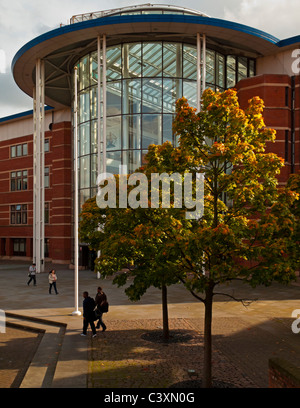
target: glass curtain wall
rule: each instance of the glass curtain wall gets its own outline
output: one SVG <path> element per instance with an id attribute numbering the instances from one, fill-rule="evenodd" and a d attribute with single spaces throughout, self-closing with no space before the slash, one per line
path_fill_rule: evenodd
<path id="1" fill-rule="evenodd" d="M 171 129 L 175 111 L 175 101 L 184 95 L 191 106 L 197 107 L 197 51 L 196 46 L 185 44 L 159 41 L 161 42 L 140 42 L 121 44 L 106 48 L 106 154 L 106 172 L 119 173 L 119 165 L 126 165 L 129 173 L 141 166 L 149 144 L 160 144 L 166 141 L 177 144 Z M 78 140 L 80 206 L 90 197 L 96 194 L 97 162 L 98 150 L 97 146 L 98 106 L 97 90 L 98 74 L 97 51 L 85 56 L 78 61 Z M 206 53 L 206 87 L 222 90 L 233 86 L 241 79 L 255 74 L 254 61 L 243 57 L 227 56 L 207 48 Z"/>

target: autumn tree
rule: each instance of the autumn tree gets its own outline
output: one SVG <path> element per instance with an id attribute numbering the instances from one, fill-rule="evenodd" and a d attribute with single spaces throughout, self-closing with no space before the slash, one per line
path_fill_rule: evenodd
<path id="1" fill-rule="evenodd" d="M 269 285 L 275 280 L 285 284 L 295 277 L 295 246 L 293 240 L 295 217 L 290 210 L 297 195 L 290 188 L 278 188 L 277 176 L 285 162 L 276 155 L 265 151 L 266 142 L 275 141 L 275 131 L 265 127 L 263 119 L 263 101 L 257 97 L 253 98 L 245 111 L 240 108 L 236 92 L 231 89 L 222 93 L 206 90 L 203 95 L 200 113 L 190 106 L 184 97 L 177 102 L 174 130 L 178 138 L 178 148 L 167 142 L 161 146 L 150 145 L 146 159 L 148 164 L 141 170 L 150 180 L 152 173 L 181 174 L 183 180 L 186 174 L 192 174 L 194 194 L 197 186 L 197 174 L 201 173 L 204 177 L 204 211 L 201 217 L 192 217 L 184 206 L 176 209 L 175 198 L 170 208 L 152 208 L 150 187 L 148 191 L 148 208 L 109 209 L 106 215 L 105 226 L 99 241 L 103 253 L 96 263 L 103 273 L 112 273 L 112 269 L 124 267 L 128 262 L 138 266 L 134 273 L 136 285 L 132 285 L 133 292 L 142 293 L 154 282 L 161 282 L 161 274 L 165 273 L 167 285 L 179 281 L 205 306 L 204 333 L 204 360 L 203 387 L 210 387 L 212 383 L 211 358 L 212 348 L 212 309 L 214 297 L 219 294 L 223 284 L 236 279 L 244 281 L 254 287 L 260 284 Z M 124 273 L 119 279 L 127 280 Z M 236 299 L 246 303 L 247 299 Z"/>

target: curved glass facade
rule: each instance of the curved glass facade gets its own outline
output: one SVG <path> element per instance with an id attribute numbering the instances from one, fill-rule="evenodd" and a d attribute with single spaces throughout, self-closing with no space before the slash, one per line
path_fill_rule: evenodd
<path id="1" fill-rule="evenodd" d="M 160 144 L 166 141 L 176 142 L 172 133 L 172 123 L 175 111 L 175 101 L 184 95 L 191 106 L 197 107 L 197 47 L 189 44 L 158 41 L 156 42 L 143 42 L 125 43 L 107 47 L 106 56 L 106 172 L 119 173 L 119 165 L 127 165 L 128 172 L 132 172 L 143 164 L 143 158 L 150 144 Z M 80 205 L 88 198 L 96 194 L 97 163 L 98 149 L 97 139 L 98 113 L 98 62 L 97 51 L 85 56 L 78 61 L 78 139 Z M 234 86 L 238 80 L 255 75 L 255 61 L 244 57 L 226 56 L 213 50 L 206 49 L 206 87 L 222 90 Z"/>

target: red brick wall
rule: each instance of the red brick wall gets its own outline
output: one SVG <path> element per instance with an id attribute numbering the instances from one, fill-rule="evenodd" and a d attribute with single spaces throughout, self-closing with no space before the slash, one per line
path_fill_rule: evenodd
<path id="1" fill-rule="evenodd" d="M 266 74 L 242 80 L 237 84 L 237 88 L 239 100 L 241 107 L 244 108 L 248 105 L 248 100 L 255 96 L 259 96 L 263 99 L 265 106 L 263 115 L 266 126 L 276 130 L 276 139 L 275 143 L 267 143 L 267 151 L 272 152 L 285 159 L 285 154 L 286 144 L 285 140 L 286 130 L 288 130 L 288 159 L 278 178 L 281 183 L 285 183 L 292 171 L 291 138 L 292 116 L 292 102 L 291 98 L 292 88 L 292 82 L 290 77 L 286 75 L 270 75 Z M 299 146 L 299 134 L 300 120 L 299 116 L 300 102 L 300 88 L 299 77 L 297 77 L 295 83 L 294 125 L 295 127 L 295 156 L 294 171 L 300 170 L 299 159 L 300 155 Z"/>
<path id="2" fill-rule="evenodd" d="M 0 257 L 13 257 L 13 238 L 26 238 L 26 256 L 31 259 L 33 247 L 32 239 L 33 235 L 33 134 L 0 142 Z M 57 262 L 69 263 L 71 259 L 72 231 L 71 219 L 72 209 L 72 191 L 71 184 L 72 180 L 71 139 L 71 125 L 68 121 L 52 125 L 52 130 L 45 132 L 45 136 L 50 142 L 50 150 L 45 155 L 45 167 L 49 167 L 50 173 L 50 187 L 45 189 L 45 200 L 50 206 L 50 223 L 45 225 L 45 237 L 49 239 L 49 258 Z M 10 173 L 17 170 L 28 170 L 28 185 L 26 191 L 11 191 L 10 184 Z M 10 206 L 14 204 L 27 204 L 27 225 L 10 225 Z M 28 143 L 28 155 L 10 159 L 10 145 Z"/>

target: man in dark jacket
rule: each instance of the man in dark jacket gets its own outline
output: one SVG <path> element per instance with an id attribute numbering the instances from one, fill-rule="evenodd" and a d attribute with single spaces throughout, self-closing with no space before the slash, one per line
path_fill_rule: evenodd
<path id="1" fill-rule="evenodd" d="M 94 318 L 95 314 L 94 315 L 95 302 L 89 295 L 86 291 L 82 293 L 84 298 L 83 303 L 83 331 L 81 335 L 82 336 L 86 336 L 87 332 L 88 325 L 90 324 L 92 330 L 93 336 L 94 337 L 96 337 L 96 330 L 94 322 Z"/>
<path id="2" fill-rule="evenodd" d="M 106 329 L 106 326 L 102 319 L 103 313 L 102 307 L 105 302 L 107 302 L 107 297 L 105 293 L 103 291 L 101 287 L 98 287 L 97 292 L 95 299 L 95 303 L 96 303 L 98 311 L 98 322 L 96 328 L 99 329 L 101 324 L 102 330 L 103 331 L 107 330 Z"/>

